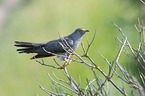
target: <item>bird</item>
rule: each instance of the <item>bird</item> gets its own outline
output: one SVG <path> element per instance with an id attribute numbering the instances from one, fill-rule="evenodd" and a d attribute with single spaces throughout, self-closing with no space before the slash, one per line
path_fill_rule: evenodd
<path id="1" fill-rule="evenodd" d="M 32 53 L 36 53 L 36 55 L 29 59 L 34 59 L 48 57 L 55 56 L 55 55 L 59 57 L 59 59 L 63 59 L 63 60 L 68 56 L 70 51 L 73 52 L 77 49 L 81 41 L 84 36 L 85 33 L 88 32 L 89 32 L 89 30 L 81 28 L 77 28 L 73 33 L 67 36 L 59 38 L 59 39 L 46 42 L 40 43 L 23 42 L 19 41 L 14 41 L 14 46 L 18 47 L 19 48 L 15 51 L 18 51 L 18 53 L 25 53 L 29 54 Z"/>

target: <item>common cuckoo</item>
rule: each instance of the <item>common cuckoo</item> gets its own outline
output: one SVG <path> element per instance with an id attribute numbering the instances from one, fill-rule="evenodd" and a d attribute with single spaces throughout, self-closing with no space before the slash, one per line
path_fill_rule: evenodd
<path id="1" fill-rule="evenodd" d="M 48 41 L 50 42 L 39 43 L 35 43 L 25 42 L 15 41 L 15 45 L 13 46 L 20 47 L 20 48 L 16 50 L 20 53 L 27 53 L 27 54 L 32 53 L 36 53 L 38 54 L 34 56 L 30 59 L 41 58 L 46 57 L 55 56 L 55 55 L 59 57 L 63 57 L 63 55 L 66 56 L 70 53 L 68 53 L 70 49 L 72 53 L 73 52 L 78 48 L 78 47 L 81 41 L 84 36 L 85 33 L 90 31 L 82 28 L 77 28 L 79 29 L 76 29 L 73 33 L 69 35 L 56 40 Z"/>

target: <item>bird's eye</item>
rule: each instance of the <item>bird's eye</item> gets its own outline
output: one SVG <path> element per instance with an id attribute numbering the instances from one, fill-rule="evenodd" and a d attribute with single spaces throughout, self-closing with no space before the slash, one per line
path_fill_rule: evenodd
<path id="1" fill-rule="evenodd" d="M 82 32 L 82 30 L 79 30 L 79 32 Z"/>

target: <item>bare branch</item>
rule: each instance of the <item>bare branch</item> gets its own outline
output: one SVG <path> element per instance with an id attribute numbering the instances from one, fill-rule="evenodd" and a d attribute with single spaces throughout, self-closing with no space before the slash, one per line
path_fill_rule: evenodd
<path id="1" fill-rule="evenodd" d="M 145 2 L 141 0 L 140 0 L 144 5 L 145 3 Z"/>

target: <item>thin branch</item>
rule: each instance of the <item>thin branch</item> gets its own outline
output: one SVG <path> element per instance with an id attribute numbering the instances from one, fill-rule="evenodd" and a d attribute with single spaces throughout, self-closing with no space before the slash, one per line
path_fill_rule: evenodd
<path id="1" fill-rule="evenodd" d="M 125 37 L 125 40 L 119 52 L 115 61 L 117 63 L 119 59 L 122 52 L 127 40 L 127 37 Z"/>
<path id="2" fill-rule="evenodd" d="M 121 48 L 120 49 L 120 50 L 117 55 L 113 62 L 112 61 L 112 66 L 115 62 L 115 67 L 112 75 L 111 78 L 113 77 L 114 73 L 116 70 L 117 64 L 119 68 L 118 61 L 119 59 L 125 45 L 127 40 L 127 37 L 125 37 L 125 40 Z"/>
<path id="3" fill-rule="evenodd" d="M 78 85 L 74 79 L 68 74 L 66 67 L 65 66 L 64 71 L 65 73 L 68 78 L 68 80 L 69 80 L 72 87 L 73 88 L 79 93 L 80 93 L 80 89 Z"/>
<path id="4" fill-rule="evenodd" d="M 144 5 L 145 3 L 145 2 L 141 0 L 140 0 Z"/>
<path id="5" fill-rule="evenodd" d="M 110 81 L 115 88 L 119 91 L 125 96 L 127 96 L 127 94 L 120 89 L 110 78 Z"/>
<path id="6" fill-rule="evenodd" d="M 52 81 L 61 86 L 77 94 L 77 92 L 64 85 L 55 81 L 50 75 L 48 72 L 48 75 Z"/>
<path id="7" fill-rule="evenodd" d="M 144 86 L 145 86 L 145 77 L 142 72 L 141 73 L 139 69 L 138 68 L 139 75 L 141 79 Z"/>
<path id="8" fill-rule="evenodd" d="M 91 42 L 90 44 L 87 38 L 88 44 L 88 48 L 86 50 L 87 53 L 94 40 L 96 35 L 96 29 L 93 37 L 91 41 Z"/>
<path id="9" fill-rule="evenodd" d="M 51 54 L 55 56 L 67 57 L 68 56 L 56 54 L 46 50 L 44 47 L 41 48 L 47 53 Z"/>
<path id="10" fill-rule="evenodd" d="M 125 51 L 123 49 L 123 51 L 127 56 L 133 60 L 135 60 L 133 56 L 130 54 L 126 48 L 127 47 L 124 47 Z M 117 40 L 122 44 L 124 43 L 117 37 Z M 121 48 L 121 47 L 118 43 L 117 41 L 116 41 L 119 47 Z M 115 38 L 115 40 L 116 40 L 116 39 Z M 127 46 L 127 45 L 126 44 L 126 46 Z"/>
<path id="11" fill-rule="evenodd" d="M 99 54 L 107 63 L 111 68 L 116 75 L 118 76 L 118 75 L 111 64 L 110 63 L 103 55 L 96 50 Z"/>
<path id="12" fill-rule="evenodd" d="M 115 27 L 116 25 L 116 28 L 120 31 L 124 38 L 126 38 L 125 34 L 122 32 L 121 28 L 119 28 L 114 22 L 113 24 Z M 128 40 L 127 39 L 127 43 L 130 48 L 130 49 L 135 57 L 136 57 L 136 56 Z"/>
<path id="13" fill-rule="evenodd" d="M 83 49 L 84 52 L 86 52 L 85 48 L 84 47 L 83 43 L 81 43 L 81 45 Z"/>
<path id="14" fill-rule="evenodd" d="M 94 79 L 91 81 L 89 83 L 86 87 L 84 91 L 85 94 L 87 89 L 96 79 L 97 78 Z"/>
<path id="15" fill-rule="evenodd" d="M 38 84 L 41 89 L 50 95 L 54 94 L 55 95 L 59 95 L 54 92 L 52 92 L 44 88 L 40 85 L 38 81 L 37 82 Z"/>
<path id="16" fill-rule="evenodd" d="M 42 58 L 42 62 L 41 62 L 36 59 L 35 60 L 35 61 L 42 65 L 49 67 L 55 68 L 58 69 L 64 69 L 61 67 L 57 67 L 52 65 L 48 65 L 44 63 L 43 59 Z"/>
<path id="17" fill-rule="evenodd" d="M 137 59 L 138 63 L 139 63 L 144 70 L 145 70 L 145 68 L 142 64 L 138 58 Z"/>

